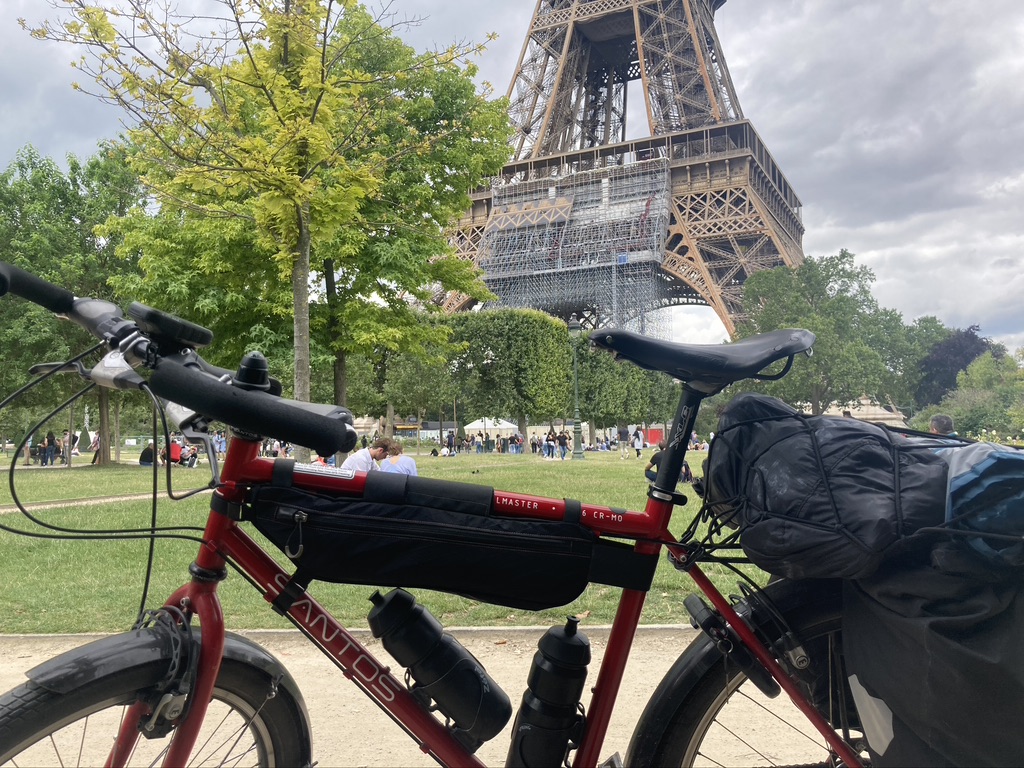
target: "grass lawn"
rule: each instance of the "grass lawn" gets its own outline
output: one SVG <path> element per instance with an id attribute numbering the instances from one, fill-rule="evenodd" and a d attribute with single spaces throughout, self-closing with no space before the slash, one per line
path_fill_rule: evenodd
<path id="1" fill-rule="evenodd" d="M 0 603 L 0 633 L 120 631 L 131 625 L 139 605 L 148 541 L 75 541 L 25 537 L 0 531 L 0 554 L 5 586 Z M 646 460 L 620 460 L 617 453 L 588 453 L 585 461 L 543 461 L 531 455 L 464 455 L 449 459 L 431 457 L 409 448 L 423 476 L 477 483 L 539 496 L 574 498 L 598 504 L 631 509 L 643 508 L 647 486 L 642 473 Z M 99 530 L 148 527 L 151 507 L 148 500 L 122 500 L 95 505 L 81 504 L 84 499 L 144 493 L 152 486 L 152 471 L 134 465 L 94 468 L 85 462 L 70 469 L 18 469 L 14 475 L 20 500 L 28 504 L 65 499 L 73 501 L 33 512 L 42 523 L 62 528 Z M 547 625 L 562 620 L 566 614 L 583 614 L 590 623 L 610 623 L 615 612 L 618 590 L 594 584 L 570 606 L 536 613 L 489 605 L 451 595 L 418 591 L 417 596 L 445 625 Z M 229 629 L 289 627 L 238 574 L 232 574 L 220 590 Z M 689 621 L 682 603 L 692 584 L 663 560 L 660 564 L 645 608 L 644 623 L 681 623 Z M 154 607 L 187 578 L 187 568 L 196 553 L 195 542 L 162 538 L 157 544 L 154 578 L 148 606 Z M 364 627 L 372 587 L 315 583 L 310 591 L 350 627 Z M 209 502 L 205 495 L 174 503 L 162 495 L 159 506 L 160 526 L 203 526 Z M 203 485 L 208 477 L 199 469 L 174 468 L 171 482 L 176 493 Z M 0 515 L 0 524 L 35 533 L 48 532 L 17 513 Z M 685 509 L 676 512 L 673 529 L 680 530 L 698 509 L 692 498 Z M 735 576 L 712 568 L 708 571 L 724 591 L 734 591 Z M 0 492 L 0 508 L 11 505 L 7 485 Z M 699 475 L 699 456 L 691 464 Z M 160 488 L 166 484 L 161 469 Z"/>

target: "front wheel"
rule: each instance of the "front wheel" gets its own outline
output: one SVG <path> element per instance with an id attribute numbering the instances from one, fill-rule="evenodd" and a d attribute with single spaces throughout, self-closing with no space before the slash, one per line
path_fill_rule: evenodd
<path id="1" fill-rule="evenodd" d="M 755 766 L 806 765 L 835 766 L 835 759 L 823 738 L 784 693 L 775 698 L 768 698 L 703 635 L 684 652 L 660 685 L 644 713 L 631 742 L 626 764 L 632 766 Z M 798 677 L 807 696 L 851 745 L 863 740 L 843 666 L 841 642 L 841 585 L 837 582 L 781 582 L 769 585 L 766 592 L 805 652 L 810 664 Z M 771 645 L 781 646 L 783 633 L 780 623 L 763 607 L 754 607 L 752 622 L 759 635 Z"/>
<path id="2" fill-rule="evenodd" d="M 167 664 L 161 663 L 130 667 L 60 694 L 30 681 L 0 697 L 0 766 L 40 766 L 103 765 L 128 707 L 163 680 Z M 304 756 L 300 736 L 302 724 L 296 720 L 294 708 L 286 695 L 279 696 L 277 682 L 262 670 L 232 659 L 224 659 L 209 708 L 189 765 L 274 766 L 299 766 L 309 761 Z M 161 738 L 140 737 L 128 765 L 161 765 L 172 731 Z"/>

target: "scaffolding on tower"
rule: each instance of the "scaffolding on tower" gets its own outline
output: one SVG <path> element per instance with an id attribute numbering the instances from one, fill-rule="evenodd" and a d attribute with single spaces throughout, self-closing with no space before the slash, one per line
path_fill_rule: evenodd
<path id="1" fill-rule="evenodd" d="M 655 319 L 646 310 L 658 306 L 661 267 L 670 212 L 671 175 L 667 159 L 656 159 L 605 167 L 525 181 L 497 180 L 492 188 L 493 210 L 480 242 L 479 259 L 489 289 L 502 298 L 491 306 L 525 308 L 542 306 L 555 316 L 589 316 L 595 327 L 610 325 L 653 333 Z"/>

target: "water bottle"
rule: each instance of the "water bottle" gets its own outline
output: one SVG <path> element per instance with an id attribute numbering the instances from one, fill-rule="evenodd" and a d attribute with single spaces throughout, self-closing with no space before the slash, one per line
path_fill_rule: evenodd
<path id="1" fill-rule="evenodd" d="M 579 619 L 570 616 L 564 627 L 552 626 L 541 639 L 530 670 L 527 687 L 514 725 L 506 766 L 519 768 L 559 766 L 563 764 L 570 749 L 574 747 L 582 733 L 584 719 L 579 706 L 591 657 L 589 639 L 578 629 Z"/>
<path id="2" fill-rule="evenodd" d="M 486 672 L 478 660 L 451 635 L 444 632 L 440 623 L 404 589 L 394 589 L 385 596 L 376 591 L 370 599 L 373 604 L 368 619 L 373 636 L 381 640 L 384 647 L 399 663 L 406 667 L 415 683 L 409 691 L 427 708 L 433 699 L 437 709 L 453 723 L 453 736 L 471 752 L 475 752 L 483 742 L 499 734 L 511 716 L 511 702 L 504 692 Z"/>

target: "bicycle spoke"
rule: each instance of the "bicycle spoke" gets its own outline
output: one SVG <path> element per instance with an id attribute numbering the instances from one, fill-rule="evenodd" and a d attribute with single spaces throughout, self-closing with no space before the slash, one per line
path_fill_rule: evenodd
<path id="1" fill-rule="evenodd" d="M 789 719 L 782 717 L 778 712 L 767 706 L 763 702 L 758 700 L 751 696 L 741 689 L 739 692 L 741 696 L 764 713 L 782 724 L 790 730 L 799 734 L 807 741 L 827 751 L 827 746 L 819 741 L 806 731 L 798 727 Z M 814 736 L 820 736 L 815 732 Z"/>

